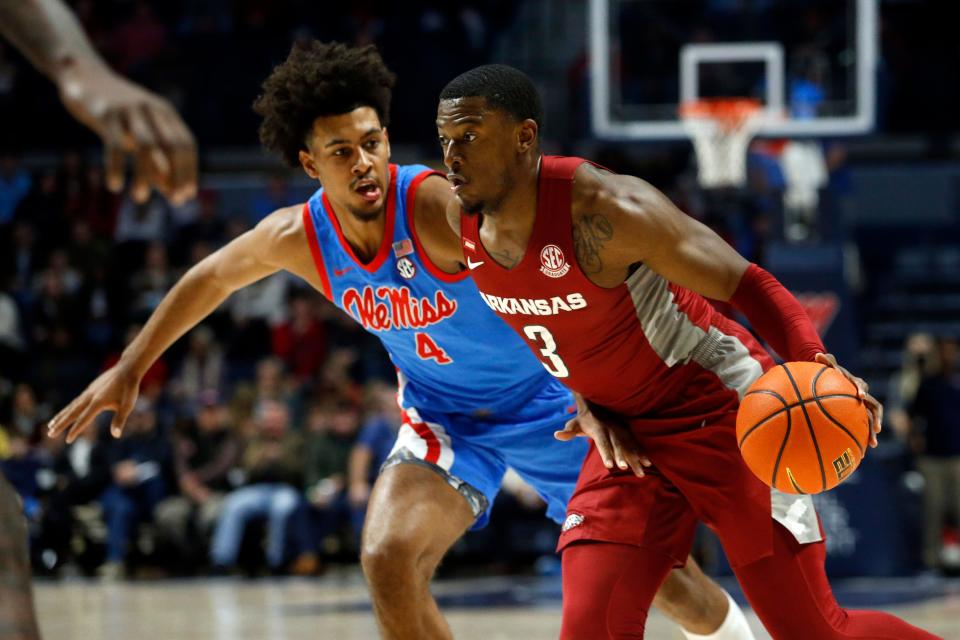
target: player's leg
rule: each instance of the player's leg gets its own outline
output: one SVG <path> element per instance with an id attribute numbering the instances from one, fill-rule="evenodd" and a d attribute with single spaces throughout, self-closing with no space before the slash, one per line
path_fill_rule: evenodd
<path id="1" fill-rule="evenodd" d="M 375 483 L 369 502 L 362 538 L 361 562 L 369 587 L 382 637 L 388 639 L 448 638 L 453 637 L 429 590 L 429 583 L 442 558 L 455 541 L 459 539 L 475 520 L 475 515 L 466 499 L 440 475 L 432 470 L 416 464 L 397 464 L 384 470 Z"/>
<path id="2" fill-rule="evenodd" d="M 659 586 L 676 561 L 668 554 L 643 547 L 624 544 L 586 541 L 578 541 L 564 548 L 562 559 L 563 583 L 563 619 L 560 638 L 564 640 L 613 640 L 642 638 L 650 604 Z"/>
<path id="3" fill-rule="evenodd" d="M 773 555 L 734 569 L 749 601 L 771 635 L 778 640 L 842 640 L 855 639 L 884 640 L 936 640 L 936 636 L 913 626 L 894 616 L 882 612 L 842 609 L 834 598 L 824 569 L 825 553 L 825 541 L 801 544 L 779 523 L 774 525 Z"/>
<path id="4" fill-rule="evenodd" d="M 808 496 L 790 496 L 778 493 L 771 499 L 771 490 L 747 469 L 738 449 L 731 419 L 728 415 L 720 422 L 672 436 L 651 438 L 642 442 L 659 468 L 683 494 L 700 517 L 716 531 L 749 601 L 773 637 L 779 640 L 817 639 L 822 640 L 869 639 L 928 640 L 935 637 L 889 615 L 875 612 L 848 612 L 839 607 L 833 597 L 824 570 L 824 545 L 815 512 Z"/>
<path id="5" fill-rule="evenodd" d="M 27 528 L 19 497 L 0 472 L 0 640 L 34 640 L 40 637 L 35 618 L 30 574 L 30 567 L 27 546 Z"/>
<path id="6" fill-rule="evenodd" d="M 681 626 L 684 634 L 689 640 L 753 640 L 754 636 L 740 607 L 718 584 L 705 575 L 693 558 L 688 557 L 685 567 L 671 570 L 654 597 L 653 606 Z"/>
<path id="7" fill-rule="evenodd" d="M 583 438 L 561 443 L 553 437 L 553 432 L 562 428 L 571 415 L 570 409 L 575 407 L 573 397 L 559 383 L 548 385 L 513 418 L 518 422 L 503 431 L 504 437 L 489 443 L 500 451 L 509 465 L 547 501 L 547 515 L 556 521 L 562 522 L 588 448 Z M 688 559 L 686 566 L 670 572 L 654 599 L 653 605 L 680 626 L 687 637 L 696 640 L 705 637 L 711 640 L 754 640 L 741 610 L 719 586 L 704 574 L 692 559 Z M 496 438 L 496 430 L 488 430 L 484 438 Z"/>

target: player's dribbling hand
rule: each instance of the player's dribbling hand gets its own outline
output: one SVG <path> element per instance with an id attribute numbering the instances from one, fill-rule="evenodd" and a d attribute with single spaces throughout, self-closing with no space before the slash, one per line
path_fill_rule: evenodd
<path id="1" fill-rule="evenodd" d="M 640 452 L 640 448 L 631 432 L 621 425 L 599 419 L 590 411 L 581 409 L 577 416 L 567 422 L 564 429 L 553 434 L 555 438 L 562 441 L 569 441 L 576 437 L 591 437 L 604 464 L 609 469 L 614 468 L 614 461 L 620 470 L 631 469 L 638 478 L 645 475 L 643 468 L 651 466 L 650 460 Z"/>
<path id="2" fill-rule="evenodd" d="M 868 410 L 871 424 L 870 446 L 875 448 L 878 444 L 877 435 L 882 430 L 883 407 L 879 401 L 868 393 L 870 385 L 864 380 L 854 375 L 840 365 L 832 354 L 824 353 L 818 353 L 815 358 L 816 362 L 835 368 L 840 372 L 857 387 L 861 399 Z"/>
<path id="3" fill-rule="evenodd" d="M 176 205 L 195 197 L 197 186 L 197 151 L 193 135 L 169 102 L 116 74 L 105 66 L 74 63 L 60 73 L 57 82 L 63 104 L 72 115 L 99 135 L 105 147 L 105 172 L 107 187 L 117 193 L 123 188 L 124 161 L 127 155 L 133 156 L 134 172 L 130 195 L 140 204 L 149 198 L 151 187 L 155 188 Z"/>
<path id="4" fill-rule="evenodd" d="M 66 442 L 73 442 L 101 412 L 111 410 L 115 412 L 110 427 L 111 434 L 115 437 L 120 437 L 125 424 L 136 403 L 139 391 L 140 379 L 118 364 L 99 376 L 75 399 L 48 422 L 48 437 L 54 438 L 67 431 Z"/>

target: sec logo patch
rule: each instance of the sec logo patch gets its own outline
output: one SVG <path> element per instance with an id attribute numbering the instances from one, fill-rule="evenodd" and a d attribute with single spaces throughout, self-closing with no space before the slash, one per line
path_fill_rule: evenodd
<path id="1" fill-rule="evenodd" d="M 396 262 L 397 270 L 401 276 L 406 279 L 412 279 L 416 273 L 416 268 L 413 262 L 408 257 L 402 257 Z"/>
<path id="2" fill-rule="evenodd" d="M 570 269 L 570 265 L 566 260 L 562 251 L 557 245 L 551 244 L 544 246 L 540 253 L 541 266 L 540 271 L 549 277 L 554 278 L 559 278 L 565 275 Z"/>

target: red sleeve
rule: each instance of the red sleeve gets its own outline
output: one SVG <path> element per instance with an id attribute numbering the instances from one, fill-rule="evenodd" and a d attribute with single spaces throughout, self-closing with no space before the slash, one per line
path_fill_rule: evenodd
<path id="1" fill-rule="evenodd" d="M 755 264 L 751 264 L 744 273 L 730 302 L 745 315 L 753 328 L 781 357 L 788 361 L 813 361 L 817 353 L 826 353 L 826 349 L 805 310 L 791 293 L 769 273 Z"/>

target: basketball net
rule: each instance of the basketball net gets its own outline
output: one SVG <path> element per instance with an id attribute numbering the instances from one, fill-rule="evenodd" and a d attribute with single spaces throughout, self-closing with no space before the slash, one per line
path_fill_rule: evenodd
<path id="1" fill-rule="evenodd" d="M 762 123 L 762 110 L 759 102 L 751 99 L 733 98 L 695 100 L 680 106 L 680 117 L 696 151 L 698 170 L 698 180 L 702 187 L 709 189 L 742 186 L 746 181 L 746 156 L 750 142 Z"/>

